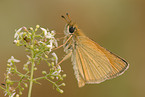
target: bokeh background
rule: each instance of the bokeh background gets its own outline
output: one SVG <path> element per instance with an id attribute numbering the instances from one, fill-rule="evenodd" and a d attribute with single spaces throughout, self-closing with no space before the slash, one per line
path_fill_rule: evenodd
<path id="1" fill-rule="evenodd" d="M 42 27 L 46 27 L 50 29 L 55 29 L 57 33 L 62 33 L 65 23 L 63 19 L 59 16 L 66 14 L 64 13 L 69 12 L 74 22 L 76 22 L 86 35 L 104 47 L 126 59 L 130 63 L 130 67 L 123 75 L 113 79 L 104 82 L 100 84 L 91 85 L 87 85 L 82 88 L 78 88 L 77 84 L 77 80 L 75 78 L 70 60 L 70 58 L 61 64 L 64 72 L 68 75 L 64 80 L 65 84 L 63 95 L 52 89 L 52 85 L 46 81 L 42 81 L 42 85 L 34 85 L 32 95 L 32 97 L 94 97 L 145 97 L 145 0 L 0 0 L 0 82 L 3 82 L 4 74 L 6 69 L 7 59 L 12 55 L 21 60 L 25 61 L 26 59 L 25 53 L 23 47 L 16 47 L 13 43 L 13 37 L 15 29 L 17 29 L 23 26 L 30 27 L 34 27 L 38 24 Z M 56 51 L 59 57 L 59 61 L 65 54 L 62 48 Z M 27 89 L 25 89 L 21 97 L 27 97 Z M 0 97 L 4 97 L 2 89 L 0 91 Z"/>

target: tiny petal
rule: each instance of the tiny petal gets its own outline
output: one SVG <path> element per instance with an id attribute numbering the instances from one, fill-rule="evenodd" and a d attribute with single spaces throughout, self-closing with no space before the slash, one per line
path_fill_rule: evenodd
<path id="1" fill-rule="evenodd" d="M 29 60 L 26 64 L 28 65 L 29 63 L 30 65 L 30 61 Z"/>
<path id="2" fill-rule="evenodd" d="M 55 34 L 55 30 L 53 30 L 50 32 L 54 35 Z"/>
<path id="3" fill-rule="evenodd" d="M 8 93 L 6 90 L 4 96 L 7 96 L 7 92 Z"/>
<path id="4" fill-rule="evenodd" d="M 53 44 L 52 46 L 53 40 L 49 40 L 50 44 L 47 45 L 47 48 L 48 46 L 51 50 L 53 46 Z"/>
<path id="5" fill-rule="evenodd" d="M 57 66 L 58 72 L 58 74 L 62 71 L 60 66 L 61 65 Z"/>
<path id="6" fill-rule="evenodd" d="M 30 61 L 31 57 L 28 55 L 26 55 Z"/>
<path id="7" fill-rule="evenodd" d="M 20 60 L 14 59 L 14 62 L 18 62 L 16 63 L 20 62 Z"/>
<path id="8" fill-rule="evenodd" d="M 52 56 L 55 57 L 56 65 L 58 62 L 58 57 L 57 56 L 53 51 Z"/>
<path id="9" fill-rule="evenodd" d="M 18 29 L 15 34 L 14 37 L 15 39 L 17 37 L 19 32 L 21 31 L 23 27 L 22 27 Z"/>
<path id="10" fill-rule="evenodd" d="M 52 43 L 46 46 L 49 48 L 52 49 Z"/>
<path id="11" fill-rule="evenodd" d="M 10 59 L 8 59 L 9 64 L 14 58 L 12 55 Z"/>
<path id="12" fill-rule="evenodd" d="M 28 71 L 29 70 L 28 65 L 32 62 L 28 61 L 26 62 L 28 63 L 24 64 L 23 69 L 24 70 Z"/>
<path id="13" fill-rule="evenodd" d="M 49 32 L 48 32 L 46 36 L 46 38 L 54 38 L 52 34 Z"/>
<path id="14" fill-rule="evenodd" d="M 40 27 L 41 30 L 44 31 L 44 35 L 46 36 L 47 34 L 47 30 L 44 28 L 42 28 Z"/>
<path id="15" fill-rule="evenodd" d="M 54 75 L 59 75 L 61 71 L 62 71 L 60 66 L 57 66 L 57 70 L 52 73 Z M 57 77 L 56 77 L 57 79 L 59 78 Z"/>
<path id="16" fill-rule="evenodd" d="M 40 41 L 37 42 L 43 44 L 45 43 L 41 41 Z"/>
<path id="17" fill-rule="evenodd" d="M 9 97 L 14 97 L 14 96 L 16 93 L 15 92 Z"/>
<path id="18" fill-rule="evenodd" d="M 13 61 L 16 62 L 20 62 L 20 60 L 15 59 L 12 55 L 10 59 L 8 59 L 9 64 L 10 63 Z"/>
<path id="19" fill-rule="evenodd" d="M 11 68 L 8 68 L 7 73 L 8 76 L 11 72 Z"/>

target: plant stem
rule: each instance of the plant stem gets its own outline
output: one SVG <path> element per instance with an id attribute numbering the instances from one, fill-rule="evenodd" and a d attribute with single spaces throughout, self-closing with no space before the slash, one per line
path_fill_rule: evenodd
<path id="1" fill-rule="evenodd" d="M 30 81 L 28 93 L 28 97 L 31 97 L 32 89 L 33 84 L 33 80 L 34 68 L 35 64 L 34 60 L 35 56 L 34 54 L 34 50 L 33 45 L 34 47 L 34 42 L 35 32 L 33 30 L 32 34 L 31 41 L 32 46 L 31 44 L 32 48 L 31 49 L 31 59 L 32 57 L 31 61 L 32 65 L 31 66 L 31 70 L 30 74 L 31 72 L 30 76 L 30 80 L 29 83 Z"/>
<path id="2" fill-rule="evenodd" d="M 31 69 L 30 82 L 29 86 L 28 97 L 31 97 L 32 87 L 33 83 L 33 79 L 34 69 L 35 62 L 34 64 L 34 54 L 33 50 L 31 51 L 32 55 L 32 62 Z"/>
<path id="3" fill-rule="evenodd" d="M 31 67 L 31 69 L 30 82 L 29 86 L 28 97 L 31 97 L 32 87 L 33 83 L 33 79 L 34 67 L 34 60 Z"/>

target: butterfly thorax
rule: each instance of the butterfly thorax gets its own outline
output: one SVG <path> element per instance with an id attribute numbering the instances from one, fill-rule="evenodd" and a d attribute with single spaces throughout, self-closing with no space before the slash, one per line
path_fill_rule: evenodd
<path id="1" fill-rule="evenodd" d="M 79 38 L 81 36 L 86 37 L 83 32 L 79 29 L 77 25 L 72 25 L 67 24 L 65 27 L 64 34 L 66 35 L 63 42 L 64 44 L 67 40 L 67 42 L 64 46 L 64 51 L 67 53 L 72 52 L 76 49 L 77 43 L 78 36 Z M 76 30 L 72 33 L 70 33 L 69 28 L 70 30 L 70 26 L 73 26 L 75 29 Z M 70 37 L 71 37 L 71 38 L 70 39 Z"/>

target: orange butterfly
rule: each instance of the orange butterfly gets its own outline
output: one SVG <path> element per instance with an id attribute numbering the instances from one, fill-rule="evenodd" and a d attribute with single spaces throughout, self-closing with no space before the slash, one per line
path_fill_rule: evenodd
<path id="1" fill-rule="evenodd" d="M 64 46 L 63 44 L 64 50 L 67 54 L 63 59 L 64 60 L 70 57 L 73 64 L 73 67 L 77 81 L 78 81 L 78 86 L 81 87 L 85 85 L 86 84 L 91 84 L 100 83 L 108 79 L 114 78 L 122 74 L 128 69 L 129 65 L 125 60 L 114 54 L 109 51 L 90 39 L 86 36 L 84 34 L 78 27 L 75 23 L 72 22 L 69 15 L 67 13 L 68 20 L 63 16 L 62 16 L 66 21 L 67 23 L 64 29 L 64 32 L 66 36 L 64 40 Z"/>

